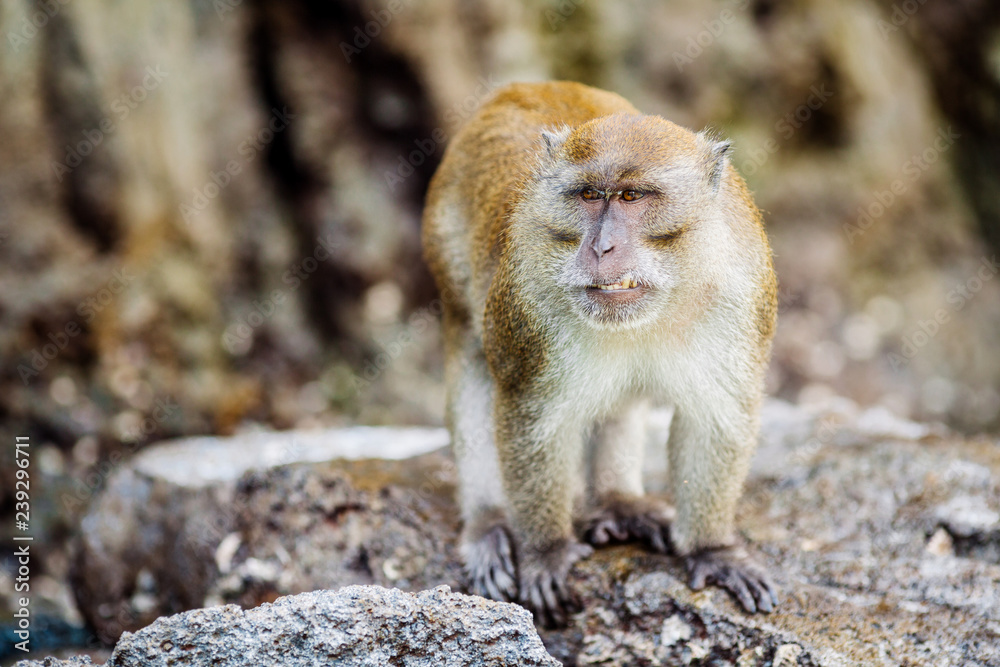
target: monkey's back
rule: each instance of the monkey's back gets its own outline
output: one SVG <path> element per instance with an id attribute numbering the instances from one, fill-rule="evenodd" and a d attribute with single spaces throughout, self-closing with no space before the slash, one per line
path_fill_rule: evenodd
<path id="1" fill-rule="evenodd" d="M 425 257 L 445 298 L 445 308 L 454 314 L 471 318 L 476 329 L 499 255 L 499 248 L 511 211 L 523 192 L 525 180 L 536 170 L 542 130 L 578 126 L 592 119 L 617 113 L 639 113 L 634 106 L 618 95 L 573 82 L 515 83 L 504 87 L 471 118 L 452 140 L 430 185 L 423 220 L 423 240 Z"/>

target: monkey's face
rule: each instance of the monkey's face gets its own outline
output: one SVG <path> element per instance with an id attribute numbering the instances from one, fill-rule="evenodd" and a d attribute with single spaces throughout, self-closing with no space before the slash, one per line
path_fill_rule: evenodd
<path id="1" fill-rule="evenodd" d="M 657 117 L 623 114 L 596 119 L 570 132 L 545 136 L 548 154 L 529 207 L 537 233 L 533 242 L 543 251 L 544 272 L 560 299 L 597 327 L 638 327 L 655 318 L 669 317 L 671 307 L 687 284 L 699 280 L 690 246 L 716 216 L 715 193 L 726 148 Z"/>

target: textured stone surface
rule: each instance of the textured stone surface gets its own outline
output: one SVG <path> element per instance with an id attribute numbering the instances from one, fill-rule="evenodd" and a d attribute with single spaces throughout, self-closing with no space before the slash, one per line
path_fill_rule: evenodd
<path id="1" fill-rule="evenodd" d="M 419 453 L 442 447 L 448 435 L 440 429 L 353 428 L 309 433 L 268 433 L 228 438 L 185 439 L 145 450 L 113 476 L 82 521 L 71 576 L 80 611 L 105 642 L 114 643 L 123 631 L 135 631 L 163 615 L 225 602 L 254 606 L 286 594 L 359 583 L 374 583 L 418 589 L 456 581 L 458 566 L 448 562 L 440 541 L 450 541 L 457 527 L 451 515 L 449 461 L 440 454 L 429 454 L 402 465 L 389 461 L 403 451 Z M 349 463 L 360 456 L 383 457 Z"/>
<path id="2" fill-rule="evenodd" d="M 738 527 L 776 577 L 783 591 L 783 602 L 774 614 L 747 617 L 725 592 L 712 587 L 695 594 L 685 584 L 683 565 L 678 559 L 626 544 L 600 550 L 574 567 L 569 584 L 585 604 L 566 629 L 540 633 L 548 652 L 565 665 L 730 664 L 748 667 L 775 665 L 1000 665 L 1000 447 L 994 439 L 960 439 L 935 426 L 901 421 L 880 410 L 861 411 L 848 401 L 835 401 L 822 408 L 805 409 L 771 401 L 764 411 L 762 441 L 739 511 Z M 91 524 L 75 564 L 81 608 L 107 632 L 134 630 L 180 608 L 235 603 L 247 609 L 289 594 L 363 583 L 418 591 L 446 583 L 459 591 L 464 584 L 455 543 L 459 522 L 452 498 L 455 468 L 445 453 L 433 452 L 404 461 L 349 461 L 286 463 L 216 480 L 197 489 L 164 479 L 155 466 L 135 465 L 121 471 L 87 516 Z M 658 415 L 647 481 L 653 492 L 663 492 L 663 444 L 669 415 Z M 166 442 L 155 455 L 162 461 L 191 452 Z"/>
<path id="3" fill-rule="evenodd" d="M 347 667 L 379 667 L 390 664 L 411 667 L 514 665 L 556 667 L 559 663 L 546 653 L 528 612 L 518 606 L 452 592 L 445 586 L 415 594 L 372 586 L 348 586 L 336 592 L 320 591 L 291 596 L 245 611 L 234 605 L 195 610 L 160 619 L 136 633 L 124 633 L 106 667 L 242 667 L 248 665 L 271 665 L 277 667 L 340 665 Z M 87 662 L 20 662 L 19 667 L 91 665 Z"/>

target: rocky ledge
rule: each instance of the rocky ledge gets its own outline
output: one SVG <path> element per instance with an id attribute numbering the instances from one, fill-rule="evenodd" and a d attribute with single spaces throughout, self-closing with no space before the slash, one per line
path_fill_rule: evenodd
<path id="1" fill-rule="evenodd" d="M 247 610 L 233 604 L 196 610 L 159 619 L 136 633 L 123 633 L 106 667 L 242 667 L 250 665 L 301 666 L 328 664 L 378 667 L 401 663 L 413 667 L 460 667 L 476 665 L 515 665 L 557 667 L 559 663 L 547 654 L 533 626 L 530 613 L 515 605 L 452 592 L 446 585 L 415 595 L 374 586 L 348 586 L 336 592 L 319 591 L 290 596 Z M 39 662 L 21 662 L 21 666 L 91 665 L 90 659 L 61 662 L 49 659 Z"/>
<path id="2" fill-rule="evenodd" d="M 118 643 L 108 665 L 200 664 L 188 656 L 216 656 L 224 664 L 556 664 L 537 648 L 529 617 L 518 607 L 448 592 L 438 586 L 464 587 L 456 550 L 457 512 L 452 500 L 455 470 L 445 450 L 446 434 L 435 430 L 353 429 L 326 433 L 284 433 L 177 441 L 147 449 L 113 474 L 85 517 L 74 559 L 73 584 L 82 614 L 106 642 Z M 565 665 L 982 665 L 1000 666 L 1000 445 L 994 438 L 964 439 L 930 426 L 900 421 L 881 410 L 860 411 L 845 401 L 810 410 L 772 401 L 765 409 L 762 441 L 737 519 L 741 532 L 772 570 L 784 592 L 781 607 L 772 615 L 745 615 L 721 589 L 688 590 L 680 560 L 627 545 L 601 549 L 574 568 L 570 584 L 585 606 L 563 631 L 539 631 L 547 653 Z M 649 488 L 663 493 L 662 446 L 650 464 Z M 655 442 L 662 443 L 669 416 L 662 414 Z M 20 665 L 90 664 L 53 661 Z M 400 460 L 403 451 L 423 454 Z"/>

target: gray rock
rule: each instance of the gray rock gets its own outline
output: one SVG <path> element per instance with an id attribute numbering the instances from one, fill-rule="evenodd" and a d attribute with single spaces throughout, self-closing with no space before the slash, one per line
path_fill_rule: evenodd
<path id="1" fill-rule="evenodd" d="M 994 440 L 957 438 L 940 429 L 893 420 L 840 401 L 823 408 L 805 409 L 771 401 L 765 409 L 761 447 L 740 508 L 737 526 L 778 579 L 784 596 L 777 612 L 747 617 L 726 592 L 713 587 L 696 593 L 687 588 L 681 560 L 627 544 L 599 550 L 572 570 L 569 585 L 584 605 L 565 630 L 540 632 L 548 653 L 566 665 L 721 664 L 761 667 L 777 662 L 800 665 L 923 664 L 1000 665 L 1000 561 L 994 516 L 1000 497 L 1000 448 Z M 445 584 L 458 589 L 465 584 L 455 543 L 459 525 L 453 500 L 454 466 L 446 455 L 436 451 L 403 461 L 345 460 L 296 462 L 255 454 L 253 442 L 239 436 L 202 444 L 244 451 L 255 467 L 194 484 L 187 477 L 157 472 L 183 469 L 194 455 L 189 444 L 165 443 L 154 449 L 157 465 L 142 457 L 118 472 L 90 510 L 74 568 L 78 600 L 86 617 L 113 640 L 124 630 L 136 631 L 162 616 L 189 608 L 234 603 L 247 610 L 285 595 L 360 583 L 415 591 Z M 664 471 L 653 466 L 653 490 Z M 366 435 L 384 440 L 390 436 L 376 429 Z M 664 433 L 670 416 L 663 415 L 658 428 Z M 664 456 L 662 442 L 651 455 Z"/>
<path id="2" fill-rule="evenodd" d="M 285 597 L 246 611 L 235 605 L 195 610 L 160 619 L 136 633 L 124 633 L 105 667 L 239 667 L 265 665 L 277 667 L 307 667 L 333 664 L 348 667 L 379 667 L 390 664 L 411 667 L 461 667 L 469 665 L 519 665 L 555 667 L 560 664 L 545 652 L 529 612 L 518 606 L 452 592 L 446 585 L 414 595 L 374 586 L 348 586 L 336 592 L 320 591 Z M 21 662 L 17 667 L 73 667 L 91 664 L 89 659 L 84 662 L 67 661 Z"/>
<path id="3" fill-rule="evenodd" d="M 317 432 L 259 433 L 227 438 L 191 438 L 146 449 L 112 476 L 83 519 L 70 576 L 81 613 L 104 641 L 113 644 L 124 631 L 136 631 L 164 615 L 232 601 L 251 607 L 285 594 L 369 583 L 418 589 L 456 582 L 458 563 L 447 564 L 448 544 L 457 529 L 450 498 L 453 487 L 448 459 L 437 453 L 419 457 L 403 467 L 391 459 L 440 449 L 448 440 L 444 430 L 361 427 Z M 366 456 L 377 458 L 350 465 L 346 462 Z"/>
<path id="4" fill-rule="evenodd" d="M 773 661 L 773 667 L 793 667 L 798 664 L 798 658 L 802 652 L 802 648 L 795 644 L 784 644 L 776 649 Z"/>
<path id="5" fill-rule="evenodd" d="M 968 496 L 956 496 L 937 508 L 935 516 L 952 536 L 960 538 L 966 538 L 1000 531 L 1000 513 L 989 508 L 987 502 L 984 498 Z"/>

